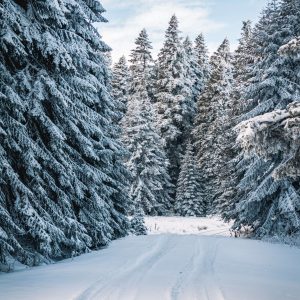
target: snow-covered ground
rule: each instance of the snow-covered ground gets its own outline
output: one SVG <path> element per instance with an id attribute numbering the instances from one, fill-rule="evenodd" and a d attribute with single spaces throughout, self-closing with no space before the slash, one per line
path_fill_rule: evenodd
<path id="1" fill-rule="evenodd" d="M 251 240 L 237 239 L 219 235 L 228 235 L 228 227 L 216 219 L 178 218 L 147 218 L 146 223 L 151 229 L 151 233 L 161 233 L 144 236 L 131 236 L 112 242 L 108 248 L 48 266 L 43 266 L 7 274 L 0 274 L 0 300 L 57 300 L 66 300 L 70 299 L 79 300 L 91 299 L 100 300 L 173 300 L 177 299 L 188 300 L 279 300 L 300 299 L 300 249 L 282 245 L 272 244 Z"/>
<path id="2" fill-rule="evenodd" d="M 220 219 L 216 217 L 205 218 L 189 217 L 181 218 L 183 217 L 146 217 L 145 222 L 148 229 L 148 234 L 163 234 L 167 233 L 172 234 L 187 234 L 210 235 L 215 235 L 230 236 L 230 230 L 231 224 L 226 224 Z"/>

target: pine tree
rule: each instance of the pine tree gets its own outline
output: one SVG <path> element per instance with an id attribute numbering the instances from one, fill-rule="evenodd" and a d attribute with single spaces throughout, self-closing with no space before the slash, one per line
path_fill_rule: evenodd
<path id="1" fill-rule="evenodd" d="M 192 144 L 188 143 L 184 157 L 181 165 L 181 169 L 178 180 L 176 193 L 175 212 L 182 216 L 195 216 L 200 217 L 205 216 L 206 210 L 206 205 L 202 188 L 201 184 L 199 180 L 199 172 L 196 161 L 194 156 Z"/>
<path id="2" fill-rule="evenodd" d="M 129 91 L 129 82 L 130 78 L 129 75 L 129 71 L 126 60 L 125 56 L 122 56 L 119 60 L 114 66 L 112 72 L 112 95 L 114 99 L 118 102 L 118 106 L 120 111 L 120 115 L 118 119 L 118 121 L 122 119 L 127 110 L 127 106 Z"/>
<path id="3" fill-rule="evenodd" d="M 186 60 L 187 76 L 188 81 L 189 80 L 190 88 L 192 92 L 193 101 L 196 103 L 203 89 L 204 85 L 203 78 L 204 76 L 203 71 L 200 67 L 198 63 L 197 58 L 194 51 L 193 45 L 189 37 L 186 37 L 186 38 L 183 43 L 183 47 L 185 51 Z"/>
<path id="4" fill-rule="evenodd" d="M 241 35 L 237 49 L 234 53 L 233 58 L 233 82 L 230 107 L 227 115 L 229 118 L 228 127 L 226 131 L 228 137 L 227 142 L 227 152 L 226 156 L 228 159 L 226 166 L 222 175 L 223 178 L 221 186 L 222 193 L 217 200 L 217 210 L 222 213 L 222 216 L 227 220 L 227 212 L 233 210 L 236 201 L 239 197 L 239 192 L 238 185 L 251 160 L 243 155 L 242 151 L 235 141 L 237 137 L 235 127 L 243 117 L 243 113 L 247 111 L 247 104 L 244 100 L 243 93 L 246 87 L 250 85 L 249 79 L 251 76 L 251 69 L 256 59 L 255 52 L 255 48 L 253 45 L 253 32 L 250 21 L 245 21 L 243 24 Z"/>
<path id="5" fill-rule="evenodd" d="M 140 80 L 146 80 L 146 86 L 148 91 L 148 82 L 149 82 L 153 65 L 153 59 L 151 53 L 152 47 L 147 33 L 144 28 L 140 33 L 138 37 L 135 42 L 136 48 L 131 51 L 130 65 L 131 77 L 131 93 L 134 93 L 135 89 L 135 85 L 140 85 Z"/>
<path id="6" fill-rule="evenodd" d="M 176 184 L 180 167 L 180 162 L 185 146 L 186 140 L 192 127 L 194 115 L 196 109 L 191 88 L 191 83 L 187 74 L 188 70 L 186 56 L 179 36 L 178 23 L 176 16 L 172 16 L 167 30 L 165 36 L 165 42 L 158 56 L 158 70 L 156 86 L 157 90 L 156 99 L 156 110 L 158 114 L 158 118 L 157 125 L 160 131 L 161 136 L 165 141 L 165 147 L 170 164 L 170 173 L 173 184 Z"/>
<path id="7" fill-rule="evenodd" d="M 0 56 L 0 117 L 0 155 L 1 159 L 0 170 L 0 254 L 1 262 L 5 265 L 13 258 L 25 264 L 31 265 L 84 252 L 108 243 L 111 239 L 125 235 L 128 227 L 128 222 L 125 216 L 128 197 L 126 193 L 127 172 L 121 162 L 124 152 L 121 145 L 116 140 L 117 128 L 113 123 L 115 105 L 109 93 L 109 75 L 104 54 L 109 48 L 102 42 L 96 29 L 91 26 L 91 22 L 104 22 L 102 15 L 104 10 L 98 1 L 80 2 L 59 1 L 54 4 L 51 0 L 38 2 L 6 0 L 0 4 L 1 23 Z"/>
<path id="8" fill-rule="evenodd" d="M 238 139 L 243 146 L 246 152 L 254 152 L 261 157 L 267 159 L 273 159 L 276 153 L 282 160 L 272 169 L 271 176 L 273 177 L 271 186 L 274 191 L 278 190 L 278 194 L 274 197 L 267 199 L 272 201 L 267 208 L 267 215 L 258 216 L 264 220 L 263 229 L 269 229 L 263 234 L 275 234 L 278 236 L 283 236 L 297 234 L 300 230 L 300 205 L 299 184 L 300 166 L 299 161 L 300 157 L 299 148 L 300 124 L 299 120 L 300 112 L 300 102 L 293 102 L 284 110 L 277 110 L 253 118 L 244 122 L 240 126 L 240 134 Z M 251 209 L 247 209 L 248 217 L 253 218 Z M 239 203 L 239 207 L 243 208 L 244 203 Z M 243 220 L 247 224 L 248 220 Z M 258 232 L 262 233 L 261 228 Z M 257 196 L 256 200 L 260 200 Z"/>
<path id="9" fill-rule="evenodd" d="M 204 89 L 206 84 L 209 79 L 211 71 L 211 67 L 210 67 L 208 51 L 207 46 L 206 46 L 203 34 L 201 33 L 196 37 L 195 42 L 194 51 L 196 58 L 197 63 L 200 69 L 197 73 L 198 73 L 198 86 L 202 88 L 200 90 L 202 93 Z"/>
<path id="10" fill-rule="evenodd" d="M 251 21 L 244 21 L 241 34 L 241 38 L 239 40 L 239 44 L 234 54 L 233 60 L 234 72 L 234 84 L 233 95 L 235 103 L 235 110 L 234 114 L 237 118 L 241 116 L 247 109 L 247 103 L 242 102 L 243 96 L 243 92 L 250 84 L 251 73 L 251 69 L 253 65 L 257 59 L 256 50 L 253 41 L 253 31 Z"/>
<path id="11" fill-rule="evenodd" d="M 142 208 L 138 208 L 133 216 L 131 220 L 131 230 L 133 234 L 138 235 L 146 235 L 147 233 L 147 229 L 145 225 L 144 216 L 144 212 Z"/>
<path id="12" fill-rule="evenodd" d="M 295 77 L 295 64 L 290 62 L 296 57 L 280 55 L 280 47 L 295 37 L 296 24 L 299 19 L 299 1 L 286 1 L 280 3 L 273 1 L 268 5 L 254 30 L 253 39 L 258 58 L 252 68 L 249 80 L 250 84 L 246 86 L 244 93 L 248 108 L 247 112 L 242 116 L 245 120 L 278 109 L 285 109 L 288 103 L 295 101 L 299 94 L 299 88 L 294 83 Z M 291 233 L 291 229 L 295 230 L 294 216 L 290 214 L 291 210 L 282 209 L 288 207 L 298 193 L 298 183 L 287 177 L 274 178 L 274 174 L 284 159 L 284 153 L 280 151 L 274 151 L 269 155 L 263 158 L 254 153 L 250 158 L 250 164 L 245 168 L 242 160 L 241 165 L 245 170 L 242 178 L 239 183 L 239 197 L 236 201 L 236 207 L 228 214 L 236 220 L 234 228 L 239 228 L 244 225 L 252 226 L 255 235 L 262 237 L 268 235 L 285 235 Z"/>
<path id="13" fill-rule="evenodd" d="M 164 152 L 163 145 L 154 125 L 154 112 L 147 93 L 145 84 L 145 80 L 135 83 L 135 93 L 130 96 L 128 110 L 124 120 L 124 142 L 127 147 L 130 156 L 127 161 L 127 165 L 132 174 L 132 178 L 130 190 L 130 194 L 134 206 L 133 211 L 139 207 L 143 209 L 146 214 L 151 215 L 164 215 L 170 208 L 170 199 L 169 192 L 171 187 L 170 180 L 167 170 L 168 168 L 168 162 Z"/>
<path id="14" fill-rule="evenodd" d="M 262 15 L 262 17 L 254 29 L 253 38 L 253 45 L 250 45 L 255 48 L 256 61 L 251 68 L 248 81 L 251 83 L 246 85 L 242 95 L 245 100 L 247 105 L 247 109 L 243 117 L 245 119 L 276 109 L 286 108 L 284 107 L 293 100 L 290 98 L 293 93 L 289 86 L 284 79 L 287 75 L 286 68 L 282 68 L 282 59 L 278 54 L 278 49 L 284 44 L 290 41 L 294 36 L 291 37 L 285 30 L 281 28 L 283 21 L 281 13 L 282 11 L 279 1 L 273 0 L 268 5 Z"/>
<path id="15" fill-rule="evenodd" d="M 228 130 L 230 120 L 229 113 L 231 106 L 232 70 L 231 55 L 229 47 L 229 43 L 226 38 L 211 58 L 211 64 L 212 70 L 211 75 L 204 92 L 198 102 L 198 115 L 195 122 L 195 128 L 193 132 L 195 143 L 196 154 L 201 174 L 201 179 L 204 185 L 205 198 L 208 202 L 210 210 L 214 210 L 213 204 L 213 200 L 217 197 L 220 192 L 219 188 L 220 186 L 221 175 L 224 170 L 226 161 L 228 160 L 227 154 L 228 140 L 230 138 Z"/>

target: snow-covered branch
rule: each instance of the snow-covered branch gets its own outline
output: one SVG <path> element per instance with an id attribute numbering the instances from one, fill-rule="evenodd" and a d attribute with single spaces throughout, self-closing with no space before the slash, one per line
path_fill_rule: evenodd
<path id="1" fill-rule="evenodd" d="M 293 39 L 288 43 L 280 47 L 278 53 L 283 56 L 293 54 L 300 55 L 300 37 L 297 37 Z"/>
<path id="2" fill-rule="evenodd" d="M 273 155 L 279 155 L 282 159 L 281 163 L 274 173 L 275 178 L 285 176 L 296 177 L 300 176 L 299 167 L 300 127 L 300 102 L 293 102 L 283 110 L 278 110 L 255 117 L 239 124 L 237 128 L 239 132 L 237 140 L 243 148 L 245 152 L 254 152 L 258 155 L 264 157 L 269 158 Z"/>

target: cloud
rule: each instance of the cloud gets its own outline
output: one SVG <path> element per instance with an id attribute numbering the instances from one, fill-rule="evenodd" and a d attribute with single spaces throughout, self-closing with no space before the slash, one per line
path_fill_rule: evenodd
<path id="1" fill-rule="evenodd" d="M 128 0 L 120 2 L 113 0 L 102 0 L 103 6 L 108 10 L 119 10 L 110 23 L 98 25 L 99 31 L 105 42 L 111 46 L 113 50 L 112 54 L 114 62 L 124 53 L 127 57 L 134 46 L 134 40 L 143 28 L 147 30 L 154 49 L 153 52 L 155 57 L 163 43 L 165 31 L 168 25 L 169 20 L 175 12 L 179 20 L 179 27 L 183 35 L 188 35 L 193 38 L 202 31 L 205 34 L 222 29 L 226 25 L 211 19 L 210 8 L 204 1 L 198 0 L 192 0 L 188 1 L 180 0 L 169 0 L 165 1 L 155 0 Z"/>

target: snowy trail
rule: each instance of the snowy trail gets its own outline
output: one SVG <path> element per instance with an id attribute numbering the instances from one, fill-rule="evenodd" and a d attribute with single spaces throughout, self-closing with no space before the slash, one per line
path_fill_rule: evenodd
<path id="1" fill-rule="evenodd" d="M 56 264 L 0 275 L 0 299 L 7 300 L 112 300 L 252 300 L 299 300 L 300 290 L 300 250 L 286 246 L 270 244 L 257 241 L 230 238 L 225 236 L 218 236 L 221 232 L 228 236 L 228 228 L 218 223 L 212 225 L 212 221 L 206 220 L 199 220 L 203 223 L 208 222 L 207 230 L 202 230 L 201 226 L 194 226 L 193 220 L 181 220 L 186 224 L 182 224 L 178 227 L 188 233 L 198 230 L 199 234 L 182 234 L 168 233 L 175 230 L 175 221 L 168 219 L 166 224 L 159 223 L 160 229 L 152 231 L 152 235 L 138 237 L 132 236 L 112 242 L 108 248 Z M 153 219 L 148 222 L 159 222 L 159 219 Z"/>
<path id="2" fill-rule="evenodd" d="M 145 248 L 146 253 L 137 258 L 128 265 L 123 265 L 117 272 L 113 271 L 107 278 L 106 281 L 100 280 L 89 287 L 76 299 L 80 300 L 99 299 L 99 295 L 105 299 L 121 299 L 121 292 L 128 299 L 135 299 L 134 293 L 136 292 L 135 288 L 143 276 L 165 255 L 171 250 L 172 246 L 175 246 L 174 239 L 170 236 L 159 236 L 155 244 L 149 251 Z M 121 291 L 116 288 L 120 282 L 124 283 Z"/>
<path id="3" fill-rule="evenodd" d="M 215 281 L 213 270 L 214 260 L 218 242 L 216 239 L 209 239 L 204 243 L 192 236 L 181 236 L 179 241 L 177 235 L 159 235 L 157 238 L 157 244 L 141 258 L 138 258 L 136 263 L 128 267 L 124 266 L 104 282 L 100 280 L 85 290 L 76 300 L 85 300 L 108 299 L 115 300 L 122 299 L 126 300 L 153 299 L 153 293 L 150 292 L 155 286 L 155 293 L 157 296 L 164 295 L 164 299 L 192 299 L 191 293 L 198 299 L 209 300 L 211 299 L 220 300 L 224 299 L 219 287 Z M 197 270 L 204 270 L 205 277 L 197 271 Z M 191 281 L 195 285 L 188 285 Z"/>

